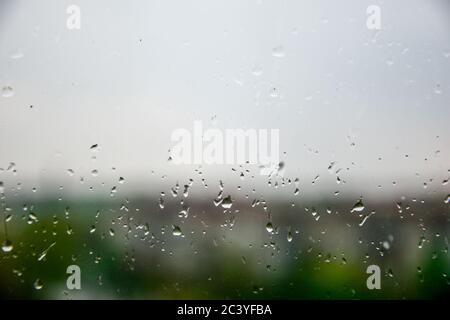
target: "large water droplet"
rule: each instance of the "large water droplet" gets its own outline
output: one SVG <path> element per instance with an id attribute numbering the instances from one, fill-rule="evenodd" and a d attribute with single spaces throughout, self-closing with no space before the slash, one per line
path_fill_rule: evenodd
<path id="1" fill-rule="evenodd" d="M 364 210 L 365 208 L 365 207 L 363 203 L 361 198 L 356 204 L 354 204 L 353 208 L 352 206 L 351 212 L 360 212 Z"/>
<path id="2" fill-rule="evenodd" d="M 182 234 L 181 230 L 179 226 L 175 226 L 174 224 L 172 232 L 173 236 L 181 236 Z"/>
<path id="3" fill-rule="evenodd" d="M 3 241 L 2 246 L 2 251 L 6 253 L 11 252 L 13 250 L 13 246 L 12 242 L 7 239 Z"/>
<path id="4" fill-rule="evenodd" d="M 231 196 L 228 196 L 222 200 L 221 205 L 223 208 L 227 209 L 231 208 L 233 202 L 232 201 Z"/>

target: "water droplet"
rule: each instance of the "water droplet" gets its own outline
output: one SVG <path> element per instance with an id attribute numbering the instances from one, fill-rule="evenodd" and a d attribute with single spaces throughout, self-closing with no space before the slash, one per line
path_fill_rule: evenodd
<path id="1" fill-rule="evenodd" d="M 362 219 L 359 224 L 360 227 L 362 227 L 370 216 L 376 213 L 373 211 L 371 212 L 362 218 Z"/>
<path id="2" fill-rule="evenodd" d="M 364 210 L 365 208 L 364 204 L 363 203 L 361 198 L 353 207 L 351 210 L 352 214 L 354 212 L 360 212 Z"/>
<path id="3" fill-rule="evenodd" d="M 387 59 L 385 62 L 388 67 L 391 67 L 394 63 L 394 61 L 390 59 Z"/>
<path id="4" fill-rule="evenodd" d="M 426 239 L 424 236 L 422 236 L 419 241 L 418 246 L 419 250 L 420 249 L 422 248 L 424 243 L 425 243 Z"/>
<path id="5" fill-rule="evenodd" d="M 312 182 L 310 183 L 314 184 L 319 180 L 320 176 L 321 175 L 316 175 Z"/>
<path id="6" fill-rule="evenodd" d="M 287 235 L 287 241 L 290 242 L 293 240 L 293 236 L 290 230 Z"/>
<path id="7" fill-rule="evenodd" d="M 13 246 L 12 242 L 7 239 L 3 241 L 2 246 L 2 251 L 6 253 L 11 252 L 13 250 Z"/>
<path id="8" fill-rule="evenodd" d="M 189 185 L 184 185 L 183 195 L 186 199 L 188 197 L 189 193 Z"/>
<path id="9" fill-rule="evenodd" d="M 42 289 L 44 285 L 42 281 L 38 278 L 34 283 L 34 287 L 36 290 L 40 290 Z"/>
<path id="10" fill-rule="evenodd" d="M 181 236 L 182 234 L 181 230 L 179 226 L 175 226 L 174 224 L 172 232 L 173 236 Z"/>
<path id="11" fill-rule="evenodd" d="M 4 86 L 2 89 L 2 97 L 9 98 L 14 96 L 14 91 L 12 87 L 8 86 Z"/>
<path id="12" fill-rule="evenodd" d="M 261 76 L 263 72 L 262 68 L 259 66 L 255 66 L 252 71 L 253 75 L 256 76 Z"/>
<path id="13" fill-rule="evenodd" d="M 230 209 L 232 205 L 232 203 L 233 203 L 230 195 L 228 196 L 222 200 L 221 205 L 222 207 L 226 209 Z"/>
<path id="14" fill-rule="evenodd" d="M 48 252 L 56 243 L 57 242 L 53 242 L 50 246 L 41 253 L 38 258 L 38 261 L 42 261 L 46 256 Z"/>
<path id="15" fill-rule="evenodd" d="M 442 88 L 441 90 L 440 84 L 437 84 L 434 89 L 434 92 L 437 94 L 441 94 L 442 92 Z"/>
<path id="16" fill-rule="evenodd" d="M 273 98 L 278 98 L 279 96 L 279 89 L 278 89 L 274 87 L 274 89 L 273 87 L 270 93 L 270 96 Z"/>
<path id="17" fill-rule="evenodd" d="M 20 50 L 22 49 L 17 48 L 15 51 L 11 52 L 10 57 L 12 59 L 19 59 L 23 57 L 24 55 L 22 51 Z"/>
<path id="18" fill-rule="evenodd" d="M 274 229 L 272 224 L 273 223 L 269 222 L 266 224 L 266 228 L 267 232 L 272 233 Z"/>
<path id="19" fill-rule="evenodd" d="M 279 58 L 281 58 L 285 56 L 284 47 L 280 45 L 281 46 L 276 46 L 278 47 L 273 48 L 272 53 L 273 56 Z"/>
<path id="20" fill-rule="evenodd" d="M 392 269 L 390 267 L 388 270 L 388 276 L 392 278 L 394 277 L 394 274 Z"/>
<path id="21" fill-rule="evenodd" d="M 336 163 L 335 161 L 334 161 L 330 163 L 327 169 L 329 172 L 330 173 L 332 173 L 333 168 Z"/>

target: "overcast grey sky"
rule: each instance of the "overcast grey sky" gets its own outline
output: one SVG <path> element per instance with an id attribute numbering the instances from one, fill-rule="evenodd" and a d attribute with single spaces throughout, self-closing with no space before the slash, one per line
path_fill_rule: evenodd
<path id="1" fill-rule="evenodd" d="M 95 167 L 107 179 L 115 179 L 111 167 L 116 167 L 121 175 L 138 180 L 153 170 L 174 180 L 192 176 L 195 166 L 174 166 L 167 162 L 171 131 L 180 128 L 192 129 L 194 120 L 202 120 L 204 124 L 219 128 L 280 128 L 280 147 L 288 176 L 310 179 L 318 174 L 327 174 L 327 166 L 334 160 L 342 169 L 349 168 L 343 176 L 356 190 L 365 189 L 364 181 L 373 181 L 371 187 L 401 179 L 441 180 L 447 176 L 450 162 L 450 107 L 450 7 L 445 0 L 347 1 L 277 1 L 273 0 L 183 1 L 22 1 L 0 0 L 0 87 L 12 87 L 13 97 L 0 97 L 0 167 L 6 168 L 10 162 L 15 162 L 19 171 L 17 179 L 42 184 L 45 179 L 65 181 L 68 167 L 85 176 Z M 381 7 L 382 29 L 377 31 L 366 29 L 366 9 L 371 3 Z M 81 8 L 81 30 L 66 29 L 67 8 L 72 3 Z M 227 179 L 231 167 L 213 166 L 204 170 L 209 177 Z M 97 143 L 101 147 L 93 164 L 89 147 Z"/>

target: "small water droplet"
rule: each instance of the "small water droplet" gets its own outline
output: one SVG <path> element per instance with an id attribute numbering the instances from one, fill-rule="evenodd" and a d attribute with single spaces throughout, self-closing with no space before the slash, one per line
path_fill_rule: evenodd
<path id="1" fill-rule="evenodd" d="M 276 46 L 278 47 L 273 48 L 272 53 L 273 56 L 279 58 L 281 58 L 285 56 L 284 47 L 280 45 L 281 46 Z"/>
<path id="2" fill-rule="evenodd" d="M 390 267 L 388 270 L 388 276 L 392 278 L 394 277 L 394 274 L 392 269 Z"/>
<path id="3" fill-rule="evenodd" d="M 419 241 L 418 246 L 419 250 L 420 249 L 422 248 L 424 243 L 425 243 L 426 239 L 424 236 L 422 236 Z"/>
<path id="4" fill-rule="evenodd" d="M 278 98 L 279 96 L 279 88 L 278 90 L 275 86 L 274 89 L 273 87 L 270 93 L 270 96 L 273 98 Z"/>
<path id="5" fill-rule="evenodd" d="M 437 94 L 441 94 L 442 92 L 442 90 L 440 84 L 437 84 L 434 89 L 434 92 Z"/>
<path id="6" fill-rule="evenodd" d="M 4 86 L 2 89 L 2 97 L 7 98 L 13 97 L 14 95 L 14 91 L 12 87 L 10 86 Z"/>
<path id="7" fill-rule="evenodd" d="M 187 198 L 189 194 L 189 185 L 184 185 L 183 196 L 183 197 Z"/>
<path id="8" fill-rule="evenodd" d="M 334 161 L 330 163 L 327 169 L 329 173 L 332 173 L 333 168 L 336 163 L 335 161 Z"/>
<path id="9" fill-rule="evenodd" d="M 293 236 L 291 231 L 289 231 L 287 235 L 287 241 L 290 242 L 293 240 Z"/>
<path id="10" fill-rule="evenodd" d="M 15 51 L 11 52 L 10 57 L 12 59 L 19 59 L 23 57 L 24 55 L 24 54 L 19 47 Z"/>
<path id="11" fill-rule="evenodd" d="M 359 224 L 360 227 L 362 227 L 371 215 L 375 214 L 375 212 L 373 211 L 371 212 L 362 218 L 362 219 Z"/>
<path id="12" fill-rule="evenodd" d="M 259 66 L 255 66 L 252 71 L 253 75 L 256 76 L 261 76 L 263 72 L 262 68 Z"/>
<path id="13" fill-rule="evenodd" d="M 36 290 L 40 290 L 42 289 L 44 285 L 42 281 L 38 278 L 34 283 L 34 287 Z"/>
<path id="14" fill-rule="evenodd" d="M 390 59 L 387 59 L 385 62 L 388 67 L 391 67 L 394 63 L 394 61 Z"/>

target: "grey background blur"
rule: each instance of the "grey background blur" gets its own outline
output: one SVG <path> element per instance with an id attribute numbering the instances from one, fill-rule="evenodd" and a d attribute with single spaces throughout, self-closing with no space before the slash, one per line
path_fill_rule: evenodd
<path id="1" fill-rule="evenodd" d="M 441 181 L 449 175 L 450 115 L 450 35 L 449 4 L 446 0 L 346 1 L 76 1 L 16 1 L 0 0 L 0 87 L 10 86 L 15 91 L 13 97 L 0 97 L 0 167 L 5 169 L 14 161 L 18 171 L 16 176 L 0 177 L 11 185 L 20 181 L 26 193 L 32 188 L 50 186 L 43 191 L 50 192 L 61 184 L 75 193 L 87 191 L 86 185 L 80 185 L 65 173 L 70 168 L 91 180 L 90 171 L 98 168 L 101 181 L 116 180 L 118 176 L 125 176 L 130 191 L 166 183 L 159 178 L 167 174 L 169 183 L 191 177 L 196 166 L 174 166 L 167 162 L 171 131 L 177 128 L 192 129 L 193 120 L 202 120 L 205 126 L 224 128 L 280 128 L 281 159 L 286 163 L 285 176 L 298 177 L 305 182 L 305 192 L 334 191 L 336 178 L 326 172 L 330 162 L 336 161 L 348 190 L 376 194 L 378 185 L 383 185 L 384 196 L 410 189 L 422 190 L 423 182 L 429 182 L 429 192 L 441 187 Z M 366 29 L 366 8 L 373 4 L 381 6 L 382 30 L 376 31 Z M 68 30 L 66 9 L 71 3 L 81 7 L 81 30 Z M 230 166 L 211 166 L 203 168 L 208 179 L 229 179 Z M 309 183 L 316 175 L 320 175 L 322 184 L 314 190 Z M 94 144 L 101 145 L 94 162 L 89 147 Z M 255 184 L 266 183 L 265 179 L 257 178 Z"/>

